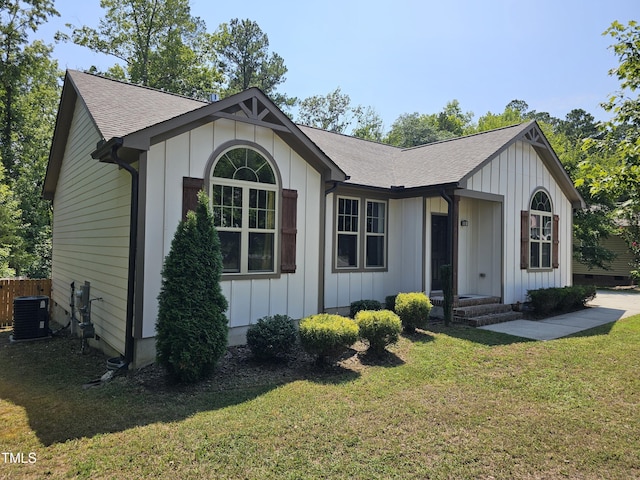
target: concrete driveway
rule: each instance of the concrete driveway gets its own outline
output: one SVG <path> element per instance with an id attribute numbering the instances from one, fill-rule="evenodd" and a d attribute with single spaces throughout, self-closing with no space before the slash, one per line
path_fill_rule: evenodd
<path id="1" fill-rule="evenodd" d="M 612 322 L 633 315 L 640 314 L 640 294 L 621 291 L 598 290 L 595 299 L 588 304 L 590 308 L 537 321 L 525 320 L 517 320 L 478 328 L 535 340 L 550 340 L 567 336 L 588 329 Z"/>

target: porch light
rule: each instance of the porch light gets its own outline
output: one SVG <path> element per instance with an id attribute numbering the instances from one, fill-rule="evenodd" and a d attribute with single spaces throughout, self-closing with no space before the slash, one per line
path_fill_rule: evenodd
<path id="1" fill-rule="evenodd" d="M 463 219 L 462 221 L 461 219 L 460 225 L 463 227 L 467 227 L 469 225 L 469 221 L 465 219 Z"/>

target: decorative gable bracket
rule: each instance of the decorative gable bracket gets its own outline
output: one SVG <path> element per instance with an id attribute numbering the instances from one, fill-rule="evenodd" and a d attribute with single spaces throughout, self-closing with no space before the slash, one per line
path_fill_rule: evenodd
<path id="1" fill-rule="evenodd" d="M 284 125 L 273 115 L 271 110 L 255 96 L 241 101 L 213 114 L 212 118 L 223 118 L 265 127 L 278 131 L 289 132 L 289 128 Z"/>
<path id="2" fill-rule="evenodd" d="M 536 126 L 532 126 L 529 130 L 524 133 L 524 138 L 529 141 L 532 145 L 544 148 L 547 148 L 547 144 L 545 142 L 544 138 Z"/>

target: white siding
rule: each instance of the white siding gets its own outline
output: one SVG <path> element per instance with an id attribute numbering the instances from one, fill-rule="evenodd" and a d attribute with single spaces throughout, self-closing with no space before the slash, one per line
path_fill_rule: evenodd
<path id="1" fill-rule="evenodd" d="M 296 319 L 318 312 L 319 272 L 320 204 L 322 187 L 320 174 L 269 129 L 226 119 L 221 119 L 152 146 L 147 157 L 144 282 L 144 310 L 143 337 L 154 337 L 157 314 L 157 298 L 161 283 L 160 271 L 181 217 L 182 201 L 182 178 L 186 176 L 205 179 L 205 186 L 210 182 L 205 176 L 206 166 L 212 154 L 219 147 L 230 140 L 244 140 L 256 143 L 269 152 L 276 162 L 282 181 L 281 188 L 298 190 L 297 211 L 296 274 L 282 274 L 279 278 L 236 280 L 222 280 L 222 290 L 229 303 L 228 316 L 231 328 L 247 326 L 265 315 L 286 314 Z"/>
<path id="2" fill-rule="evenodd" d="M 100 137 L 81 102 L 77 102 L 53 202 L 53 253 L 52 264 L 53 300 L 64 309 L 69 311 L 70 282 L 75 281 L 77 288 L 86 281 L 91 282 L 91 298 L 103 297 L 103 301 L 92 302 L 92 320 L 96 327 L 96 334 L 118 352 L 124 353 L 127 283 L 131 175 L 113 165 L 101 163 L 91 158 L 90 153 L 94 150 Z"/>
<path id="3" fill-rule="evenodd" d="M 552 177 L 533 147 L 528 143 L 516 142 L 470 178 L 467 183 L 467 189 L 504 196 L 503 261 L 504 303 L 512 303 L 525 300 L 528 290 L 547 287 L 570 285 L 572 280 L 572 207 L 570 202 Z M 532 194 L 539 188 L 543 188 L 549 193 L 553 206 L 553 213 L 559 215 L 559 268 L 548 271 L 537 272 L 520 269 L 520 211 L 528 210 Z"/>
<path id="4" fill-rule="evenodd" d="M 422 197 L 399 200 L 389 200 L 388 217 L 388 254 L 387 258 L 388 268 L 387 272 L 369 272 L 365 271 L 349 272 L 333 272 L 333 247 L 335 235 L 335 227 L 334 223 L 335 211 L 334 193 L 327 195 L 326 209 L 325 242 L 326 246 L 325 267 L 325 288 L 324 309 L 346 308 L 352 302 L 364 299 L 384 301 L 386 296 L 401 292 L 422 291 L 423 286 L 422 273 L 423 256 L 422 241 L 422 226 L 423 220 Z"/>

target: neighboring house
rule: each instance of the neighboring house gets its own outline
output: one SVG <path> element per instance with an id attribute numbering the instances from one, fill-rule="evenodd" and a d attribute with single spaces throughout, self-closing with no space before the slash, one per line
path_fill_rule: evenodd
<path id="1" fill-rule="evenodd" d="M 293 124 L 260 90 L 254 88 L 214 103 L 206 103 L 71 70 L 66 75 L 43 194 L 53 201 L 53 299 L 59 321 L 67 323 L 69 283 L 91 281 L 92 295 L 104 299 L 92 305 L 92 319 L 102 348 L 122 354 L 137 367 L 154 360 L 155 352 L 155 327 L 163 261 L 180 220 L 194 204 L 197 191 L 202 188 L 210 195 L 225 262 L 221 288 L 229 302 L 230 343 L 243 343 L 248 325 L 268 314 L 286 314 L 296 319 L 322 311 L 340 311 L 357 299 L 378 299 L 403 291 L 431 291 L 441 289 L 439 267 L 452 261 L 456 294 L 492 295 L 509 304 L 524 300 L 529 289 L 571 284 L 572 211 L 585 205 L 537 124 L 533 122 L 415 148 L 403 149 Z"/>
<path id="2" fill-rule="evenodd" d="M 610 269 L 594 268 L 590 269 L 586 266 L 578 262 L 574 258 L 573 265 L 573 280 L 575 284 L 587 285 L 610 286 L 617 286 L 632 285 L 634 282 L 630 274 L 633 255 L 624 239 L 619 235 L 611 235 L 607 238 L 601 240 L 602 247 L 606 248 L 613 252 L 618 256 L 609 264 Z"/>

